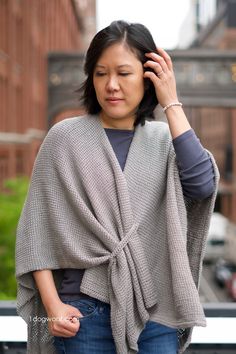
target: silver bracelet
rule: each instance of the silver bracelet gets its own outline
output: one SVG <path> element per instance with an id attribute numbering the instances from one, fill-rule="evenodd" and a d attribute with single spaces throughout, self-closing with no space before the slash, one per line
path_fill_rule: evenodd
<path id="1" fill-rule="evenodd" d="M 173 106 L 181 106 L 182 108 L 182 103 L 180 102 L 175 102 L 171 103 L 167 105 L 163 108 L 163 112 L 164 112 L 169 108 Z"/>

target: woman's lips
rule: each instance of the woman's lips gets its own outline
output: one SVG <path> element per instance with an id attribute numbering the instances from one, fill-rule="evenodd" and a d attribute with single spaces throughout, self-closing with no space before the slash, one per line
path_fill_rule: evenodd
<path id="1" fill-rule="evenodd" d="M 122 101 L 123 101 L 123 99 L 114 97 L 110 98 L 107 98 L 106 101 L 112 104 L 118 103 Z"/>

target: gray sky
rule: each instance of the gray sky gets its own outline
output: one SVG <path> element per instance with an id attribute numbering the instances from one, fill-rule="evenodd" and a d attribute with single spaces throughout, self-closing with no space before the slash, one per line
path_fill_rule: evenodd
<path id="1" fill-rule="evenodd" d="M 108 25 L 114 20 L 121 19 L 131 22 L 139 22 L 145 25 L 151 32 L 157 45 L 169 50 L 176 46 L 179 38 L 179 29 L 188 12 L 190 3 L 191 0 L 115 0 L 97 0 L 97 31 Z"/>

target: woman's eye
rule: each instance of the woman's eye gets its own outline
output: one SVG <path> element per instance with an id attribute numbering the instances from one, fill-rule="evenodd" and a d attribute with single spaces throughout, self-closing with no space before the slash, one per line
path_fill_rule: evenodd
<path id="1" fill-rule="evenodd" d="M 95 75 L 98 76 L 104 76 L 106 74 L 103 72 L 96 72 Z"/>
<path id="2" fill-rule="evenodd" d="M 120 75 L 123 76 L 127 76 L 131 73 L 125 72 L 121 72 Z"/>

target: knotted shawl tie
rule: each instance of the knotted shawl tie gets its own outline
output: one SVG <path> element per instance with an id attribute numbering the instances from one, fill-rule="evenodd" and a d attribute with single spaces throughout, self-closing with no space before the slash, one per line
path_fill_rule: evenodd
<path id="1" fill-rule="evenodd" d="M 109 258 L 108 275 L 110 304 L 111 306 L 111 320 L 112 330 L 116 346 L 117 353 L 120 354 L 134 353 L 138 351 L 137 344 L 138 337 L 141 330 L 150 317 L 148 309 L 157 304 L 157 299 L 156 294 L 150 274 L 150 271 L 146 261 L 141 262 L 141 267 L 138 260 L 147 258 L 143 253 L 143 248 L 137 235 L 138 224 L 133 224 L 128 232 L 115 247 Z M 126 247 L 131 240 L 135 240 L 135 243 L 131 243 L 127 249 Z M 126 325 L 131 323 L 136 325 L 133 326 Z M 125 296 L 125 301 L 123 300 Z"/>
<path id="2" fill-rule="evenodd" d="M 111 253 L 110 257 L 109 266 L 113 266 L 112 265 L 114 262 L 116 257 L 124 248 L 128 243 L 133 236 L 136 235 L 136 232 L 138 228 L 138 224 L 133 224 L 133 225 L 129 231 L 123 239 L 122 237 L 122 239 L 115 248 L 113 252 Z"/>

